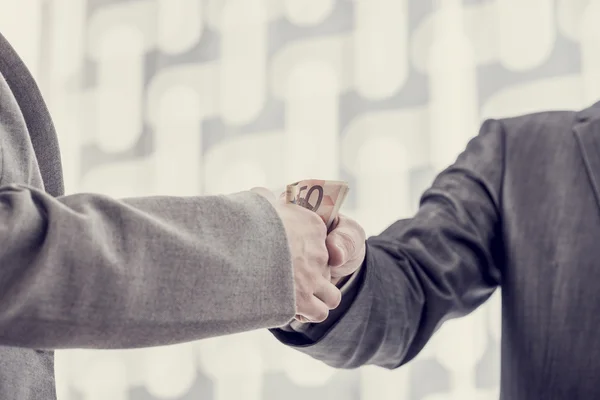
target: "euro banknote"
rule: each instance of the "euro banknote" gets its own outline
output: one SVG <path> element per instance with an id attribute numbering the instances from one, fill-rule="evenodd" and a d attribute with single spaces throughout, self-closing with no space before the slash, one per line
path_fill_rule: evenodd
<path id="1" fill-rule="evenodd" d="M 343 181 L 322 180 L 314 179 L 307 179 L 287 185 L 286 190 L 286 203 L 296 204 L 308 209 L 318 214 L 323 220 L 329 230 L 336 218 L 349 190 L 348 183 Z"/>

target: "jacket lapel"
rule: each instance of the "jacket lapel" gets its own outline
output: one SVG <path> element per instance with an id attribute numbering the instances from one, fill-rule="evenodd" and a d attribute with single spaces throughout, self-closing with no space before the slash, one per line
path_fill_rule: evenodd
<path id="1" fill-rule="evenodd" d="M 11 89 L 25 120 L 38 163 L 46 192 L 56 197 L 64 194 L 64 187 L 61 160 L 58 141 L 51 117 L 37 85 L 26 66 L 6 39 L 0 33 L 0 70 Z"/>
<path id="2" fill-rule="evenodd" d="M 592 106 L 578 113 L 575 124 L 573 129 L 579 143 L 591 184 L 593 188 L 599 208 L 600 208 L 600 101 Z"/>

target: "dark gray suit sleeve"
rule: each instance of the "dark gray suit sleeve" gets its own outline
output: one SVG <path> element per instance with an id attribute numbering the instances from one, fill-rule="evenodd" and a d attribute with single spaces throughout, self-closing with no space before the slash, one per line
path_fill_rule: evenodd
<path id="1" fill-rule="evenodd" d="M 367 240 L 367 253 L 360 279 L 355 282 L 356 291 L 332 317 L 335 321 L 327 321 L 325 333 L 309 329 L 302 333 L 272 330 L 273 334 L 281 341 L 334 367 L 351 368 L 372 364 L 394 369 L 416 356 L 444 320 L 468 314 L 490 297 L 500 282 L 503 253 L 500 216 L 504 165 L 504 134 L 501 122 L 489 120 L 484 123 L 478 136 L 473 139 L 454 164 L 441 173 L 422 197 L 419 210 L 413 218 L 396 222 L 381 234 Z"/>
<path id="2" fill-rule="evenodd" d="M 283 225 L 273 207 L 261 196 L 247 192 L 224 196 L 186 197 L 152 197 L 117 200 L 102 195 L 80 194 L 55 198 L 39 190 L 24 186 L 11 185 L 0 187 L 0 345 L 48 349 L 73 348 L 128 348 L 170 344 L 249 330 L 283 325 L 295 315 L 294 287 L 291 262 Z"/>

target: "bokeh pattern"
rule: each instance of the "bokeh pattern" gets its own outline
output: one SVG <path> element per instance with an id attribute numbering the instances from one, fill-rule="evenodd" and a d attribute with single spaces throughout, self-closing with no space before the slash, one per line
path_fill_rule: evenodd
<path id="1" fill-rule="evenodd" d="M 67 192 L 92 191 L 120 197 L 159 194 L 186 195 L 229 193 L 260 185 L 281 191 L 286 183 L 305 178 L 349 180 L 352 189 L 342 211 L 360 221 L 369 235 L 376 234 L 395 220 L 415 213 L 420 195 L 438 171 L 453 161 L 484 119 L 544 110 L 585 107 L 600 97 L 600 0 L 353 0 L 0 0 L 0 30 L 11 40 L 37 78 L 54 117 L 62 146 Z M 499 293 L 467 318 L 447 322 L 413 363 L 393 372 L 373 367 L 339 372 L 281 345 L 265 330 L 175 346 L 129 351 L 59 351 L 57 357 L 59 400 L 126 400 L 183 399 L 232 400 L 244 399 L 379 400 L 497 399 L 499 375 Z"/>

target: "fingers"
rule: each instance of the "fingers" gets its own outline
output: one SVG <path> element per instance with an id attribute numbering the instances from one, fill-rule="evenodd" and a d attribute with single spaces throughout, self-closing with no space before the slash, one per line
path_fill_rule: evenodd
<path id="1" fill-rule="evenodd" d="M 365 240 L 365 233 L 361 226 L 355 221 L 345 216 L 340 215 L 337 225 L 328 236 L 326 240 L 326 244 L 329 254 L 329 265 L 332 267 L 338 267 L 343 265 L 354 258 L 358 247 L 363 245 Z"/>
<path id="2" fill-rule="evenodd" d="M 304 318 L 295 318 L 302 322 L 306 322 L 319 323 L 325 321 L 329 315 L 329 309 L 327 305 L 317 298 L 318 297 L 313 296 L 310 302 L 306 306 L 306 308 L 299 316 Z"/>
<path id="3" fill-rule="evenodd" d="M 330 310 L 334 309 L 338 307 L 341 301 L 341 291 L 334 285 L 328 280 L 322 282 L 324 283 L 315 290 L 314 296 L 322 302 Z"/>
<path id="4" fill-rule="evenodd" d="M 273 204 L 274 204 L 276 200 L 275 196 L 269 189 L 262 187 L 255 187 L 249 190 L 260 195 L 267 199 L 267 200 Z"/>
<path id="5" fill-rule="evenodd" d="M 301 313 L 298 314 L 294 317 L 299 321 L 305 323 L 309 322 L 316 323 L 322 322 L 326 320 L 329 314 L 329 311 L 338 307 L 341 301 L 341 291 L 327 280 L 323 279 L 315 291 L 314 295 L 309 299 L 308 304 L 305 304 Z"/>

